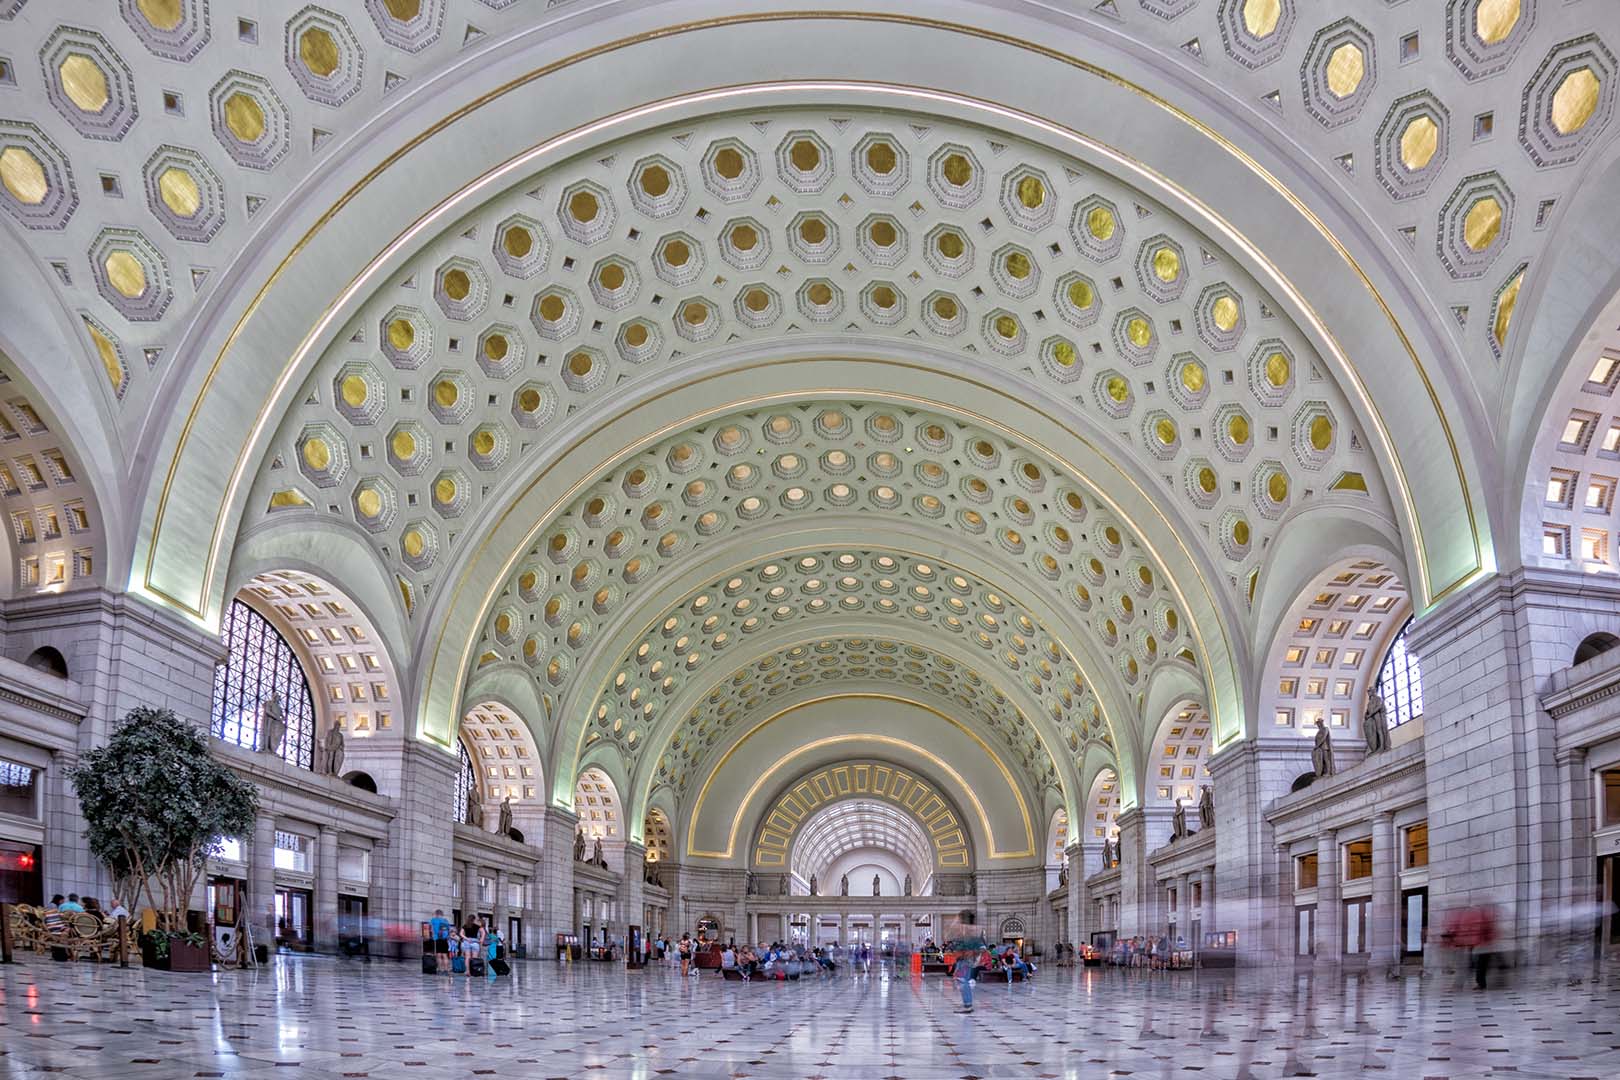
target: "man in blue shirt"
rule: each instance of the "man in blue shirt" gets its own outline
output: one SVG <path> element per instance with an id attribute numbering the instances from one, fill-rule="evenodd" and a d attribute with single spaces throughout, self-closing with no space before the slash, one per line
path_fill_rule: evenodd
<path id="1" fill-rule="evenodd" d="M 444 915 L 441 909 L 435 909 L 433 918 L 429 921 L 430 935 L 433 945 L 436 970 L 441 973 L 445 970 L 450 954 L 450 935 L 452 924 Z"/>
<path id="2" fill-rule="evenodd" d="M 64 913 L 70 913 L 83 912 L 85 909 L 82 905 L 78 894 L 69 894 L 67 900 L 59 905 L 59 910 Z"/>

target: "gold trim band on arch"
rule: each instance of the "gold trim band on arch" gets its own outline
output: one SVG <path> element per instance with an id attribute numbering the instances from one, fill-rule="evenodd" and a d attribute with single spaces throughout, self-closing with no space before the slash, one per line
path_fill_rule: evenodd
<path id="1" fill-rule="evenodd" d="M 288 251 L 244 309 L 212 363 L 186 418 L 160 490 L 144 571 L 144 590 L 204 622 L 223 539 L 223 522 L 241 486 L 248 448 L 262 436 L 269 408 L 283 392 L 316 337 L 335 316 L 335 309 L 374 271 L 382 256 L 375 259 L 344 289 L 291 354 L 243 440 L 212 527 L 200 594 L 195 604 L 175 597 L 152 581 L 174 480 L 203 402 L 229 353 L 272 287 L 320 230 L 379 176 L 417 147 L 465 116 L 546 75 L 596 57 L 650 41 L 734 25 L 782 21 L 865 21 L 917 26 L 946 33 L 960 34 L 1030 52 L 1100 79 L 1143 98 L 1206 137 L 1265 182 L 1306 219 L 1352 269 L 1384 315 L 1420 378 L 1444 436 L 1459 484 L 1474 553 L 1474 566 L 1437 591 L 1430 582 L 1420 514 L 1386 425 L 1351 360 L 1311 306 L 1275 266 L 1213 210 L 1146 165 L 1076 131 L 1017 110 L 994 107 L 964 96 L 939 93 L 934 96 L 1010 115 L 1101 150 L 1143 172 L 1199 210 L 1252 255 L 1305 312 L 1336 355 L 1372 419 L 1398 478 L 1396 486 L 1414 529 L 1413 543 L 1423 592 L 1431 605 L 1486 570 L 1479 526 L 1458 447 L 1433 384 L 1403 327 L 1365 271 L 1319 216 L 1273 174 L 1239 146 L 1170 101 L 1107 69 L 1057 50 L 994 31 L 936 19 L 880 12 L 802 10 L 731 15 L 662 27 L 586 49 L 533 70 L 488 91 L 436 121 L 384 158 L 338 198 Z M 520 162 L 623 119 L 651 113 L 645 106 L 616 117 L 575 128 L 508 160 L 424 214 L 384 250 L 393 250 L 445 212 L 465 194 L 497 178 Z"/>
<path id="2" fill-rule="evenodd" d="M 787 707 L 767 717 L 737 740 L 714 766 L 701 788 L 689 820 L 686 853 L 691 856 L 728 859 L 733 857 L 743 813 L 767 781 L 795 758 L 821 747 L 846 742 L 873 743 L 917 753 L 945 772 L 968 797 L 981 824 L 990 847 L 988 857 L 992 859 L 1026 858 L 1035 854 L 1035 842 L 1028 806 L 1009 769 L 999 756 L 976 734 L 942 711 L 899 695 L 870 692 L 825 694 Z M 862 699 L 890 701 L 922 709 L 951 724 L 975 742 L 996 765 L 1013 796 L 1022 817 L 1026 849 L 1020 852 L 1000 851 L 987 813 L 973 788 L 952 766 L 937 755 L 916 743 L 888 736 L 869 734 L 851 734 L 828 737 L 803 744 L 784 756 L 754 781 L 740 801 L 731 821 L 726 849 L 722 851 L 697 850 L 694 846 L 698 820 L 712 784 L 732 756 L 754 735 L 771 723 L 800 709 L 830 701 Z"/>

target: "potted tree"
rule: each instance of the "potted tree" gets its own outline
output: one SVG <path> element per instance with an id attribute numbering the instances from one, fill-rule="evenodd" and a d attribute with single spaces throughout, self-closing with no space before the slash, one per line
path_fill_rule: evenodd
<path id="1" fill-rule="evenodd" d="M 104 747 L 89 751 L 67 772 L 81 803 L 89 848 L 112 871 L 120 895 L 134 897 L 156 912 L 156 929 L 141 938 L 142 960 L 150 966 L 176 971 L 209 971 L 209 947 L 205 936 L 188 931 L 186 913 L 190 898 L 209 858 L 224 837 L 250 834 L 258 807 L 255 788 L 210 755 L 207 736 L 166 709 L 139 707 L 130 711 Z"/>

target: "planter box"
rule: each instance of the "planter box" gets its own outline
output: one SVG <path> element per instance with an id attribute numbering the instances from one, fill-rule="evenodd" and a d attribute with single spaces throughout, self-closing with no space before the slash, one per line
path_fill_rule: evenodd
<path id="1" fill-rule="evenodd" d="M 181 938 L 170 938 L 168 956 L 157 957 L 155 943 L 151 935 L 142 935 L 140 945 L 141 958 L 144 966 L 158 970 L 177 972 L 210 972 L 211 960 L 207 944 L 191 945 Z"/>

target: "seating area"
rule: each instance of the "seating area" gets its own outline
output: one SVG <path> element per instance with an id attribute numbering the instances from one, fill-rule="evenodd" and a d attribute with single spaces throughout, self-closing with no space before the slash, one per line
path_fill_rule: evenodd
<path id="1" fill-rule="evenodd" d="M 60 928 L 48 928 L 44 909 L 18 903 L 11 908 L 11 925 L 14 948 L 44 955 L 55 949 L 63 949 L 70 959 L 93 959 L 99 962 L 116 960 L 118 952 L 118 926 L 116 920 L 104 919 L 87 912 L 62 912 Z"/>

